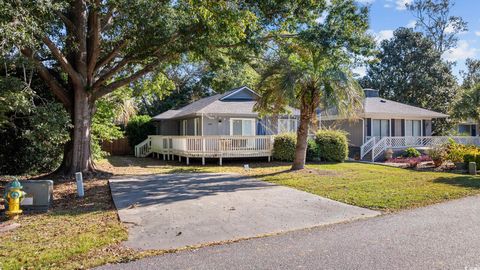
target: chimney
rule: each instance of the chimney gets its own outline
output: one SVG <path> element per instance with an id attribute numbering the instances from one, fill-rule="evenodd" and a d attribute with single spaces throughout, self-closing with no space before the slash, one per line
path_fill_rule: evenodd
<path id="1" fill-rule="evenodd" d="M 367 88 L 365 90 L 364 88 L 365 97 L 369 98 L 372 97 L 379 97 L 379 90 Z"/>

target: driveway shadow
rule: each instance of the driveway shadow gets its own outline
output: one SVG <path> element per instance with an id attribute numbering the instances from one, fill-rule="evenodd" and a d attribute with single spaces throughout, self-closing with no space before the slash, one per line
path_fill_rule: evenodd
<path id="1" fill-rule="evenodd" d="M 245 176 L 222 174 L 206 174 L 185 173 L 181 174 L 151 175 L 116 179 L 112 179 L 110 184 L 115 204 L 118 210 L 133 207 L 143 207 L 153 205 L 159 205 L 188 200 L 192 200 L 207 196 L 212 196 L 221 193 L 228 193 L 240 190 L 250 190 L 267 188 L 272 186 L 273 184 L 253 179 Z"/>

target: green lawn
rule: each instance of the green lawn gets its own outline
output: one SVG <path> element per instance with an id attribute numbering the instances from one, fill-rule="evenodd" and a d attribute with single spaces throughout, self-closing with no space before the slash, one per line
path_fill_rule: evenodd
<path id="1" fill-rule="evenodd" d="M 361 163 L 342 163 L 340 164 L 314 164 L 308 165 L 308 169 L 300 172 L 282 172 L 277 169 L 266 168 L 253 170 L 252 174 L 264 180 L 274 183 L 291 187 L 339 201 L 358 206 L 388 211 L 395 211 L 408 208 L 423 206 L 444 201 L 463 197 L 480 193 L 480 176 L 472 176 L 441 172 L 425 172 Z"/>

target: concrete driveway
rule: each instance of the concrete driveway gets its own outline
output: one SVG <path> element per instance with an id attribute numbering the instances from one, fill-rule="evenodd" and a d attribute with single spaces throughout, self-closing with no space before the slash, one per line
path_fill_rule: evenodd
<path id="1" fill-rule="evenodd" d="M 110 179 L 112 195 L 121 220 L 129 226 L 129 237 L 126 246 L 141 249 L 172 249 L 259 236 L 347 221 L 379 215 L 378 212 L 341 203 L 308 193 L 238 175 L 226 174 L 165 174 Z"/>

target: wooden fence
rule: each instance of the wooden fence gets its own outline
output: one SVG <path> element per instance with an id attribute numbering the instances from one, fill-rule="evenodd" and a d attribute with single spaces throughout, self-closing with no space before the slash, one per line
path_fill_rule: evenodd
<path id="1" fill-rule="evenodd" d="M 104 141 L 101 146 L 102 150 L 107 152 L 112 155 L 129 155 L 133 154 L 133 148 L 129 145 L 128 140 L 127 138 L 120 138 L 122 139 L 113 140 L 112 142 Z"/>

